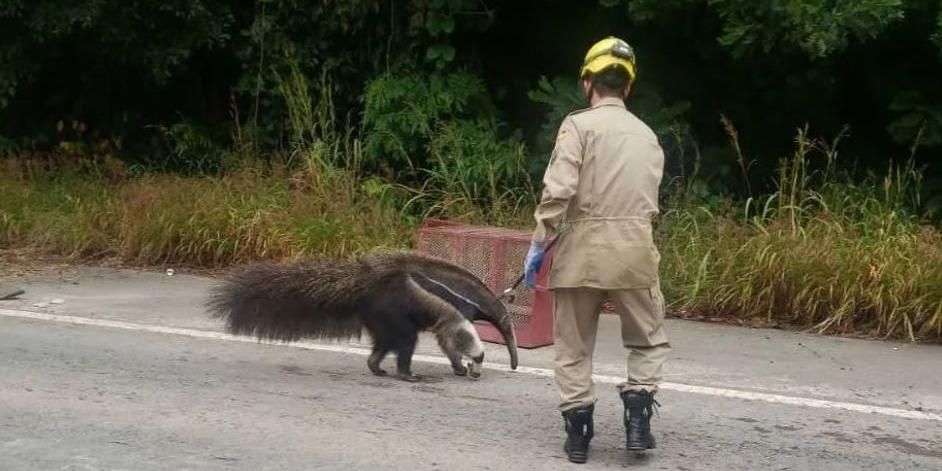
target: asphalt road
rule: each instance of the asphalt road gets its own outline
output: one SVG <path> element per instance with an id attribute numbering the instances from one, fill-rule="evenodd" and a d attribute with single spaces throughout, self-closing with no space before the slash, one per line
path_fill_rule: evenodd
<path id="1" fill-rule="evenodd" d="M 550 377 L 489 369 L 479 381 L 451 376 L 445 364 L 417 363 L 416 372 L 433 376 L 427 383 L 413 384 L 369 375 L 362 356 L 271 345 L 0 316 L 0 470 L 366 470 L 399 469 L 483 470 L 538 469 L 779 470 L 942 469 L 942 422 L 766 402 L 665 390 L 658 396 L 663 406 L 654 422 L 661 448 L 641 459 L 623 453 L 619 405 L 603 384 L 590 463 L 579 468 L 566 462 L 561 451 L 562 430 Z"/>
<path id="2" fill-rule="evenodd" d="M 432 338 L 421 340 L 414 371 L 431 376 L 430 382 L 412 384 L 368 374 L 362 345 L 269 345 L 221 334 L 221 326 L 199 308 L 213 279 L 178 272 L 174 275 L 113 269 L 71 268 L 30 274 L 0 273 L 0 285 L 25 288 L 22 297 L 0 302 L 0 471 L 65 470 L 386 470 L 648 469 L 657 470 L 942 470 L 942 347 L 815 336 L 808 334 L 668 320 L 668 331 L 675 348 L 666 366 L 660 413 L 653 421 L 660 448 L 641 458 L 624 454 L 621 409 L 613 385 L 625 371 L 616 318 L 607 315 L 601 322 L 595 362 L 600 399 L 590 463 L 580 466 L 567 463 L 561 449 L 563 434 L 552 378 L 552 347 L 520 351 L 521 370 L 508 372 L 504 347 L 488 344 L 488 364 L 481 380 L 454 377 Z"/>

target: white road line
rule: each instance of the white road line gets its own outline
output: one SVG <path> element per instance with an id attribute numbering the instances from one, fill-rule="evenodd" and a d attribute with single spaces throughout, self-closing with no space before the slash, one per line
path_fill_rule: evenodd
<path id="1" fill-rule="evenodd" d="M 661 389 L 690 393 L 815 408 L 842 410 L 863 413 L 942 422 L 942 415 L 928 412 L 862 404 L 746 391 L 718 387 L 700 386 L 665 382 L 660 385 Z M 261 343 L 252 337 L 237 336 L 220 332 L 142 324 L 110 320 L 50 314 L 28 311 L 0 309 L 0 316 L 50 321 L 82 325 L 117 328 L 135 331 L 177 335 L 189 337 L 249 343 Z M 300 341 L 286 344 L 276 344 L 302 349 L 368 356 L 371 351 L 363 348 Z M 553 377 L 553 371 L 549 369 L 519 366 L 515 372 L 545 377 Z M 413 359 L 420 362 L 448 365 L 449 361 L 444 357 L 416 354 Z M 593 375 L 598 383 L 615 384 L 622 382 L 622 378 L 606 375 Z M 486 368 L 500 371 L 513 372 L 508 365 L 489 363 L 485 363 Z"/>

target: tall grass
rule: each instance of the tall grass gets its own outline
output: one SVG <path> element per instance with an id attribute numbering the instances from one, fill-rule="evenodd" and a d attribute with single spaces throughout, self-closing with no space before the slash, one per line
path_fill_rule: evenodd
<path id="1" fill-rule="evenodd" d="M 443 215 L 479 224 L 519 227 L 529 225 L 536 194 L 526 170 L 527 162 L 527 152 L 522 144 L 513 146 L 506 142 L 496 141 L 494 132 L 486 127 L 463 123 L 449 123 L 439 127 L 438 136 L 432 141 L 431 148 L 432 167 L 424 170 L 426 177 L 425 184 L 415 188 L 400 187 L 412 197 L 402 205 L 405 212 L 416 206 L 423 217 Z"/>
<path id="2" fill-rule="evenodd" d="M 694 316 L 736 319 L 755 325 L 806 327 L 820 333 L 863 334 L 897 338 L 942 338 L 942 242 L 937 228 L 922 224 L 910 209 L 917 204 L 920 175 L 911 165 L 891 166 L 885 178 L 871 178 L 856 184 L 835 174 L 835 148 L 810 139 L 803 130 L 798 136 L 796 153 L 780 163 L 776 190 L 763 199 L 746 201 L 740 214 L 714 214 L 702 208 L 676 207 L 669 209 L 658 231 L 664 253 L 666 292 L 676 310 Z M 813 157 L 823 161 L 823 171 L 809 172 L 809 162 Z"/>
<path id="3" fill-rule="evenodd" d="M 380 246 L 405 247 L 411 243 L 412 227 L 395 210 L 375 204 L 368 196 L 350 189 L 349 175 L 317 175 L 310 168 L 293 172 L 277 168 L 265 169 L 246 167 L 220 178 L 153 175 L 108 181 L 85 174 L 70 174 L 57 163 L 55 170 L 8 163 L 0 185 L 0 247 L 30 247 L 76 259 L 110 256 L 136 263 L 194 265 L 204 267 L 220 267 L 262 258 L 278 259 L 312 255 L 348 256 Z"/>

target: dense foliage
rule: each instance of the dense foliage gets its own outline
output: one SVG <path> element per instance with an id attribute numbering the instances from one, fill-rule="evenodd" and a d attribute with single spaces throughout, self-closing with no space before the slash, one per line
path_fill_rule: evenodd
<path id="1" fill-rule="evenodd" d="M 291 133 L 288 107 L 279 88 L 294 65 L 311 80 L 310 96 L 322 96 L 327 86 L 339 119 L 365 134 L 367 157 L 377 169 L 412 181 L 423 177 L 413 169 L 434 166 L 433 152 L 453 153 L 442 134 L 466 131 L 494 142 L 498 158 L 510 163 L 519 145 L 525 143 L 531 177 L 539 171 L 560 116 L 580 104 L 574 76 L 586 47 L 606 34 L 627 38 L 639 52 L 641 77 L 631 106 L 663 136 L 675 172 L 695 155 L 702 159 L 703 176 L 712 179 L 712 192 L 733 189 L 742 182 L 721 120 L 724 115 L 736 126 L 753 176 L 761 184 L 769 179 L 776 160 L 790 149 L 794 130 L 808 122 L 819 135 L 834 136 L 848 126 L 847 151 L 867 168 L 884 169 L 888 159 L 902 157 L 917 143 L 927 159 L 942 147 L 942 2 L 935 0 L 601 0 L 597 2 L 456 0 L 353 0 L 341 2 L 286 0 L 145 0 L 126 2 L 106 0 L 0 0 L 0 147 L 43 150 L 57 146 L 84 151 L 115 152 L 131 163 L 177 169 L 214 170 L 234 137 L 251 141 L 256 151 L 282 149 Z M 491 148 L 465 149 L 481 161 L 493 155 Z"/>

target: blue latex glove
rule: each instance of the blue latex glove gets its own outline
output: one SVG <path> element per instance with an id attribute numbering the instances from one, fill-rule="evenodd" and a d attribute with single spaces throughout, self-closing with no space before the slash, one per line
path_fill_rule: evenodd
<path id="1" fill-rule="evenodd" d="M 541 266 L 545 255 L 545 249 L 542 243 L 531 242 L 525 261 L 525 283 L 532 289 L 535 285 L 535 277 Z"/>

